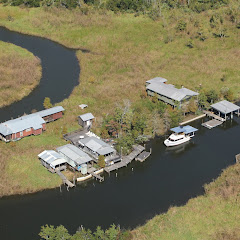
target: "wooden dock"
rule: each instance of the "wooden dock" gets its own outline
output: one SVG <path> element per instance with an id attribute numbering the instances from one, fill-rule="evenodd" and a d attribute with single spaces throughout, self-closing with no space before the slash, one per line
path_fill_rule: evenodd
<path id="1" fill-rule="evenodd" d="M 205 128 L 211 129 L 220 125 L 227 120 L 217 115 L 212 112 L 208 111 L 203 111 L 206 115 L 207 116 L 213 118 L 213 119 L 208 121 L 204 123 L 202 123 L 202 126 L 207 127 Z"/>
<path id="2" fill-rule="evenodd" d="M 134 145 L 133 148 L 133 150 L 129 155 L 122 157 L 122 161 L 119 162 L 110 166 L 104 168 L 105 171 L 109 173 L 112 171 L 113 171 L 126 166 L 130 163 L 131 163 L 133 159 L 135 159 L 138 155 L 144 151 L 145 147 L 144 147 L 140 145 Z"/>
<path id="3" fill-rule="evenodd" d="M 151 151 L 149 152 L 144 151 L 134 159 L 137 161 L 143 162 L 144 161 L 151 155 Z"/>
<path id="4" fill-rule="evenodd" d="M 206 111 L 204 110 L 203 112 L 207 115 L 205 116 L 211 117 L 219 121 L 225 122 L 227 120 L 223 118 L 213 113 L 214 112 Z"/>
<path id="5" fill-rule="evenodd" d="M 184 125 L 196 120 L 203 118 L 207 115 L 205 113 L 201 115 L 188 120 L 180 123 L 179 125 L 182 126 L 180 125 Z"/>
<path id="6" fill-rule="evenodd" d="M 204 123 L 202 123 L 202 126 L 207 127 L 205 128 L 211 129 L 218 126 L 222 124 L 224 122 L 215 119 L 211 119 L 213 120 L 210 120 Z"/>
<path id="7" fill-rule="evenodd" d="M 104 181 L 104 177 L 102 177 L 94 172 L 90 174 L 97 180 L 99 180 L 99 182 L 103 182 Z"/>
<path id="8" fill-rule="evenodd" d="M 56 173 L 59 175 L 63 182 L 63 184 L 67 185 L 67 186 L 72 188 L 72 187 L 76 186 L 71 182 L 69 181 L 63 173 L 58 170 L 56 170 Z"/>

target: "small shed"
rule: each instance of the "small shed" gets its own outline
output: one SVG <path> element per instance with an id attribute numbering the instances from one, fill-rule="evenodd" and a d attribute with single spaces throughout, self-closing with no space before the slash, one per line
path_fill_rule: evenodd
<path id="1" fill-rule="evenodd" d="M 79 171 L 80 171 L 84 164 L 91 162 L 93 159 L 87 154 L 77 147 L 73 145 L 69 144 L 62 146 L 57 148 L 58 153 L 67 160 L 68 164 L 73 168 Z"/>
<path id="2" fill-rule="evenodd" d="M 58 170 L 65 170 L 66 168 L 66 166 L 67 160 L 65 159 L 58 153 L 53 150 L 46 150 L 44 151 L 38 155 L 39 158 L 43 166 L 45 166 L 50 172 L 55 173 L 57 169 Z"/>
<path id="3" fill-rule="evenodd" d="M 78 121 L 79 125 L 83 127 L 85 129 L 90 129 L 92 125 L 92 120 L 94 119 L 94 115 L 93 117 L 92 113 L 88 113 L 78 116 Z"/>
<path id="4" fill-rule="evenodd" d="M 78 106 L 82 109 L 84 109 L 88 107 L 89 106 L 85 104 L 81 104 Z"/>
<path id="5" fill-rule="evenodd" d="M 226 100 L 222 100 L 224 101 L 221 101 L 217 103 L 211 105 L 211 107 L 214 111 L 218 113 L 219 116 L 223 116 L 225 119 L 225 121 L 230 114 L 230 118 L 233 118 L 233 113 L 236 113 L 239 117 L 239 111 L 240 107 L 237 105 L 230 102 Z"/>

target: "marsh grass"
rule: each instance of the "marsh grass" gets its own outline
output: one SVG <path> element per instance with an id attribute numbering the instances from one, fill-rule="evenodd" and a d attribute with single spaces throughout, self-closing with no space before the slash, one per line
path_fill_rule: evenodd
<path id="1" fill-rule="evenodd" d="M 10 104 L 21 99 L 26 96 L 37 86 L 40 81 L 41 77 L 41 64 L 40 60 L 31 53 L 24 49 L 11 44 L 0 41 L 0 107 L 2 107 Z"/>

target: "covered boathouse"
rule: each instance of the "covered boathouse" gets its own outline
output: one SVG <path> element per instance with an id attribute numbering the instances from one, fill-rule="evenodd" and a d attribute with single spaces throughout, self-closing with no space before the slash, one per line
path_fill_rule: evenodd
<path id="1" fill-rule="evenodd" d="M 64 108 L 60 106 L 58 106 L 38 112 L 27 115 L 11 120 L 5 122 L 0 124 L 0 139 L 6 142 L 19 140 L 20 139 L 27 136 L 34 135 L 38 135 L 42 133 L 42 132 L 46 130 L 46 123 L 56 120 L 62 117 L 64 109 Z"/>
<path id="2" fill-rule="evenodd" d="M 237 105 L 230 102 L 226 100 L 222 100 L 224 101 L 221 101 L 211 105 L 211 107 L 216 114 L 220 117 L 224 118 L 226 121 L 228 117 L 232 119 L 233 117 L 233 113 L 236 113 L 239 117 L 240 111 L 240 107 Z"/>
<path id="3" fill-rule="evenodd" d="M 67 160 L 65 159 L 58 153 L 53 150 L 46 150 L 44 151 L 38 155 L 39 158 L 43 166 L 45 166 L 50 172 L 55 173 L 57 169 L 58 170 L 61 171 L 66 169 L 66 166 Z"/>

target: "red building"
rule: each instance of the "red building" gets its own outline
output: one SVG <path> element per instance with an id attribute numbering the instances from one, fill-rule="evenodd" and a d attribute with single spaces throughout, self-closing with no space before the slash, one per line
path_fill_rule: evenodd
<path id="1" fill-rule="evenodd" d="M 56 120 L 62 117 L 64 109 L 63 107 L 59 106 L 28 115 L 12 120 L 10 120 L 0 124 L 0 139 L 1 139 L 6 142 L 17 140 L 30 135 L 37 135 L 42 134 L 42 132 L 46 130 L 46 123 Z"/>

